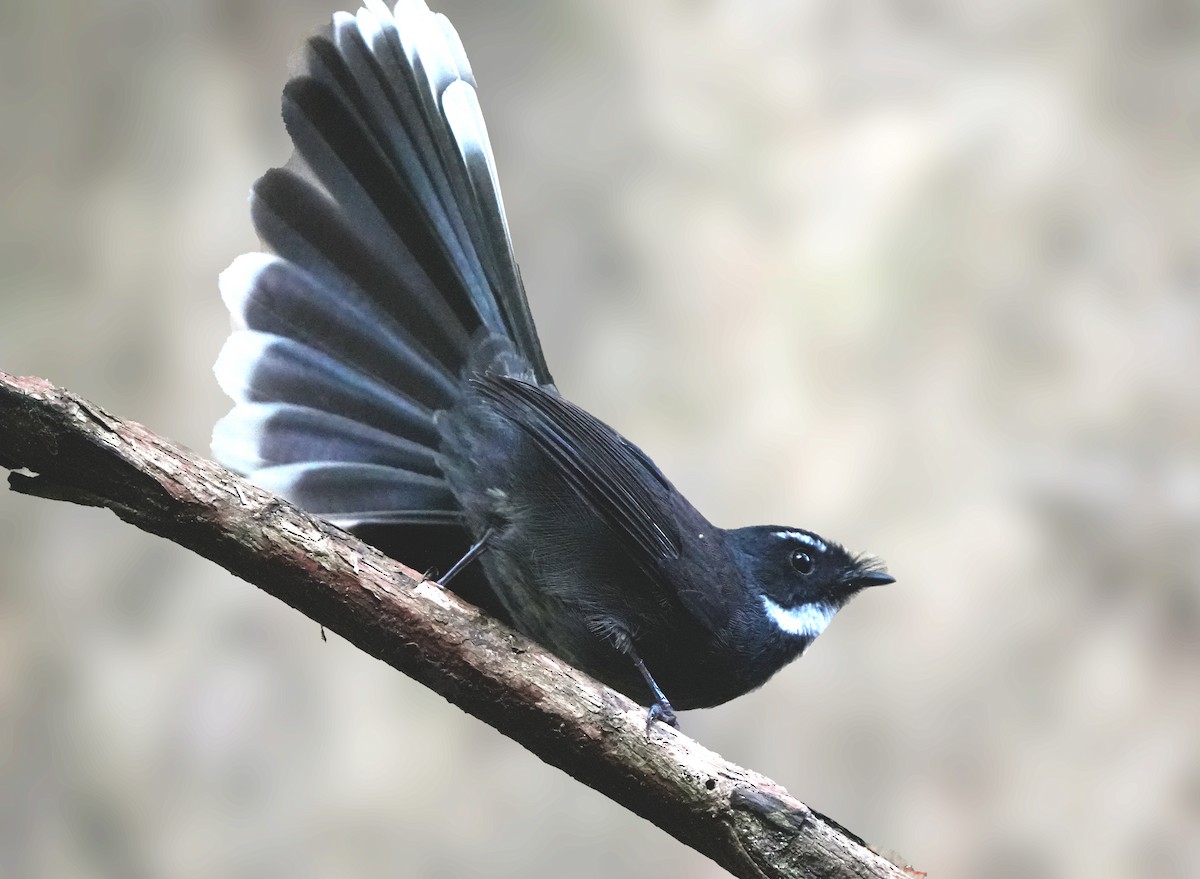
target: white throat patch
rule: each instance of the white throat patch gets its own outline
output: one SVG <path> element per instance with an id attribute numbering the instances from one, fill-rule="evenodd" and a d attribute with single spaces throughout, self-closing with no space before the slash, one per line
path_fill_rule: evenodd
<path id="1" fill-rule="evenodd" d="M 770 597 L 763 595 L 762 600 L 764 608 L 769 618 L 783 631 L 793 635 L 802 636 L 812 640 L 822 633 L 837 612 L 837 608 L 827 604 L 818 602 L 808 603 L 791 608 L 786 608 L 773 601 Z"/>

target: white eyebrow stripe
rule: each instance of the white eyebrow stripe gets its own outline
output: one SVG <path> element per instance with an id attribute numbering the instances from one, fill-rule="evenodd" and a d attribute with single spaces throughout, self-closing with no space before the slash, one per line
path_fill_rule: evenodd
<path id="1" fill-rule="evenodd" d="M 793 635 L 803 636 L 811 640 L 819 636 L 825 629 L 836 613 L 838 608 L 819 602 L 806 603 L 793 608 L 786 608 L 773 601 L 770 597 L 763 595 L 762 600 L 764 608 L 769 618 L 783 631 Z"/>
<path id="2" fill-rule="evenodd" d="M 772 535 L 782 539 L 794 539 L 806 544 L 820 552 L 825 552 L 828 546 L 822 541 L 814 536 L 804 532 L 785 530 L 774 532 Z"/>

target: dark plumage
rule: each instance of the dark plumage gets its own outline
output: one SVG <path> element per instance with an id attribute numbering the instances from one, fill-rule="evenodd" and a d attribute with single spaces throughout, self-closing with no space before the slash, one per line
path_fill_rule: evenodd
<path id="1" fill-rule="evenodd" d="M 269 171 L 254 185 L 251 213 L 267 253 L 241 255 L 221 277 L 221 292 L 236 321 L 215 372 L 236 406 L 214 429 L 213 451 L 220 460 L 319 515 L 357 531 L 411 565 L 446 568 L 474 542 L 480 563 L 457 571 L 453 585 L 571 662 L 653 709 L 651 716 L 674 721 L 671 709 L 713 706 L 755 688 L 806 648 L 853 593 L 892 577 L 808 531 L 772 526 L 725 530 L 714 527 L 679 493 L 640 449 L 557 393 L 545 362 L 515 263 L 473 76 L 453 27 L 419 2 L 401 2 L 392 10 L 370 0 L 356 15 L 337 13 L 329 30 L 311 39 L 283 95 L 283 118 L 296 150 L 286 167 Z"/>

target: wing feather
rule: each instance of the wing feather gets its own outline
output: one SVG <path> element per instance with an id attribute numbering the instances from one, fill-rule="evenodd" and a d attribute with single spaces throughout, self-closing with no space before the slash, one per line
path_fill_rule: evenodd
<path id="1" fill-rule="evenodd" d="M 598 419 L 553 392 L 513 377 L 483 376 L 471 381 L 478 392 L 506 417 L 523 429 L 535 442 L 555 468 L 555 472 L 626 545 L 652 571 L 662 562 L 680 558 L 681 547 L 669 504 L 670 485 L 643 453 Z"/>

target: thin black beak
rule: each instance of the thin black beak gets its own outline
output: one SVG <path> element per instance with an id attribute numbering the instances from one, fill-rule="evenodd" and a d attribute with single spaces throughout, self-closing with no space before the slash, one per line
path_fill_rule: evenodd
<path id="1" fill-rule="evenodd" d="M 859 589 L 890 584 L 896 582 L 895 578 L 885 572 L 868 572 L 851 578 L 850 583 Z"/>

